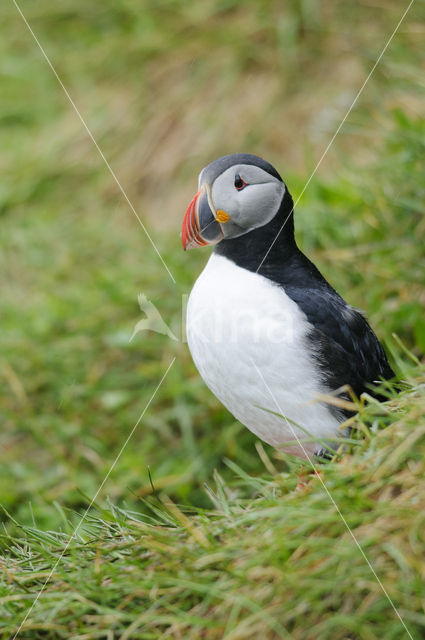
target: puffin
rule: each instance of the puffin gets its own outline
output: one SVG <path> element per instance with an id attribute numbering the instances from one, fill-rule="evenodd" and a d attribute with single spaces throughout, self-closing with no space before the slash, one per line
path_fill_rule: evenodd
<path id="1" fill-rule="evenodd" d="M 363 314 L 344 300 L 298 247 L 294 235 L 294 203 L 285 183 L 275 168 L 262 158 L 252 154 L 236 153 L 221 157 L 205 167 L 199 175 L 198 191 L 191 201 L 184 216 L 181 235 L 184 250 L 211 245 L 215 245 L 204 269 L 194 284 L 187 303 L 186 329 L 188 346 L 195 364 L 205 383 L 232 415 L 263 441 L 284 452 L 302 458 L 329 458 L 333 442 L 350 431 L 344 424 L 353 413 L 346 402 L 330 403 L 322 397 L 330 394 L 345 399 L 348 387 L 359 397 L 365 391 L 382 399 L 376 385 L 394 377 L 383 347 Z"/>

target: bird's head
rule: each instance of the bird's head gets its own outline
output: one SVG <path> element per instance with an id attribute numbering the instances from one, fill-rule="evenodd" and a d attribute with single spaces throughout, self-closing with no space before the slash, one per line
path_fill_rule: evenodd
<path id="1" fill-rule="evenodd" d="M 273 166 L 258 156 L 240 153 L 228 155 L 217 159 L 202 170 L 199 177 L 199 189 L 187 208 L 182 227 L 182 243 L 185 250 L 201 246 L 217 244 L 223 239 L 235 238 L 265 225 L 273 219 L 279 210 L 286 191 L 286 187 L 280 176 Z"/>

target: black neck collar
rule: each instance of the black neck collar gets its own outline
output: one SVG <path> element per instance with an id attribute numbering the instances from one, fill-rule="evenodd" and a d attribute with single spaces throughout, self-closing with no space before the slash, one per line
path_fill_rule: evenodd
<path id="1" fill-rule="evenodd" d="M 264 226 L 232 239 L 224 239 L 216 245 L 214 252 L 227 258 L 241 267 L 264 276 L 278 284 L 286 288 L 313 286 L 330 288 L 327 282 L 309 259 L 299 250 L 294 237 L 293 201 L 291 195 L 286 191 L 279 209 L 274 218 Z"/>
<path id="2" fill-rule="evenodd" d="M 215 253 L 228 258 L 241 267 L 267 276 L 271 266 L 277 265 L 282 266 L 283 262 L 299 251 L 294 238 L 293 201 L 291 196 L 287 190 L 282 200 L 279 210 L 273 219 L 265 225 L 236 238 L 222 240 L 215 248 Z"/>

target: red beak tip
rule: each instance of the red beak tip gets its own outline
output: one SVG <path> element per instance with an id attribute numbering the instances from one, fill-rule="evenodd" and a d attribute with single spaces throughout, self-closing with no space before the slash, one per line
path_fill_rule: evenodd
<path id="1" fill-rule="evenodd" d="M 197 202 L 202 192 L 202 188 L 195 195 L 190 202 L 185 214 L 182 227 L 182 244 L 184 251 L 195 246 L 202 246 L 209 243 L 204 241 L 200 233 L 198 215 L 196 208 Z"/>

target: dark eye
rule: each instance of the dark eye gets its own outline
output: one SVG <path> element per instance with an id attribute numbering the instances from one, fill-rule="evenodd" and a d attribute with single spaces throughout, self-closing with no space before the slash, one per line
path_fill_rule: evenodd
<path id="1" fill-rule="evenodd" d="M 241 178 L 242 177 L 238 174 L 235 175 L 234 184 L 235 188 L 239 191 L 243 189 L 248 184 Z"/>

